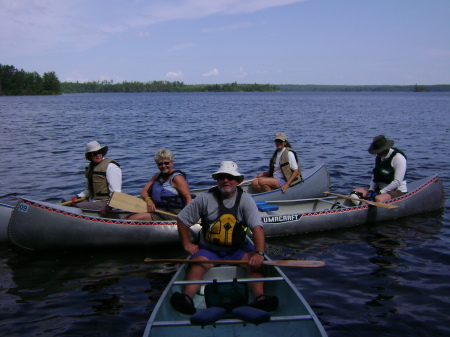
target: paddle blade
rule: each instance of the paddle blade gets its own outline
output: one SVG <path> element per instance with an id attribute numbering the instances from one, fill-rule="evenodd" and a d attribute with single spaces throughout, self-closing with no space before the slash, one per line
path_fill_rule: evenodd
<path id="1" fill-rule="evenodd" d="M 139 213 L 143 212 L 147 212 L 147 203 L 140 198 L 129 195 L 124 193 L 118 192 L 114 192 L 111 197 L 109 202 L 109 206 L 115 208 L 131 212 Z"/>

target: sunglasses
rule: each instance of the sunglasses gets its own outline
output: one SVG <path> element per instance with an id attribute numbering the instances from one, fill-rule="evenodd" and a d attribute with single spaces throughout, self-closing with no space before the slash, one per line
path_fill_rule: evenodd
<path id="1" fill-rule="evenodd" d="M 279 140 L 281 139 L 277 139 L 276 138 L 275 143 L 282 143 L 285 141 Z"/>
<path id="2" fill-rule="evenodd" d="M 168 161 L 170 162 L 160 162 L 156 164 L 159 166 L 163 166 L 163 165 L 167 166 L 172 162 Z"/>
<path id="3" fill-rule="evenodd" d="M 101 155 L 104 153 L 101 151 L 97 151 L 95 152 L 90 152 L 89 155 L 91 156 L 95 156 L 100 154 Z"/>
<path id="4" fill-rule="evenodd" d="M 236 180 L 236 177 L 228 174 L 219 174 L 216 176 L 217 180 L 223 180 L 227 179 L 229 181 Z"/>

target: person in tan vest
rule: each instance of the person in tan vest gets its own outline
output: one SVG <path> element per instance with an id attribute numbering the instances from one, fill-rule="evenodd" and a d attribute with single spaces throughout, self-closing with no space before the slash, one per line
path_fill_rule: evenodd
<path id="1" fill-rule="evenodd" d="M 300 166 L 296 152 L 291 149 L 291 146 L 285 133 L 276 133 L 274 140 L 276 148 L 270 162 L 269 171 L 257 175 L 252 182 L 252 187 L 258 192 L 266 192 L 281 188 L 282 192 L 285 193 L 289 187 L 294 185 L 302 181 L 301 171 Z"/>
<path id="2" fill-rule="evenodd" d="M 78 194 L 76 198 L 87 198 L 87 200 L 76 203 L 76 206 L 80 208 L 100 211 L 100 213 L 104 215 L 109 211 L 108 202 L 112 193 L 116 191 L 121 193 L 122 183 L 122 172 L 119 164 L 113 159 L 104 157 L 108 150 L 108 146 L 101 146 L 98 141 L 93 141 L 86 144 L 85 158 L 91 163 L 85 168 L 86 186 L 85 190 Z"/>

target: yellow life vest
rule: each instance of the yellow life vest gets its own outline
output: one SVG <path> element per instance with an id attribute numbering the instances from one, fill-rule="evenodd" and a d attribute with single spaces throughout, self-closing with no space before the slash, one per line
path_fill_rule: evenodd
<path id="1" fill-rule="evenodd" d="M 205 240 L 210 243 L 215 244 L 219 246 L 236 247 L 236 248 L 240 246 L 245 242 L 246 232 L 248 228 L 244 222 L 238 220 L 237 212 L 242 194 L 243 193 L 242 189 L 238 185 L 237 190 L 238 196 L 237 194 L 235 205 L 231 208 L 226 208 L 223 203 L 223 200 L 217 187 L 212 188 L 209 192 L 215 194 L 218 200 L 219 206 L 219 218 L 212 222 L 208 223 L 202 218 L 202 230 Z"/>

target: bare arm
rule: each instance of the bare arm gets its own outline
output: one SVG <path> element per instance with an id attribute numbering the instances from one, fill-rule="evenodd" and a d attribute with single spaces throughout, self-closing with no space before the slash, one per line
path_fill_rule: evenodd
<path id="1" fill-rule="evenodd" d="M 185 251 L 191 255 L 195 254 L 199 249 L 198 245 L 195 244 L 191 242 L 190 235 L 189 227 L 184 224 L 183 222 L 178 219 L 177 222 L 177 226 L 180 239 L 181 243 L 185 250 Z"/>
<path id="2" fill-rule="evenodd" d="M 156 207 L 152 199 L 148 197 L 151 197 L 148 192 L 151 186 L 155 181 L 157 176 L 157 174 L 155 174 L 147 183 L 143 188 L 141 192 L 141 197 L 146 201 L 148 209 L 148 213 L 153 212 L 156 210 Z"/>
<path id="3" fill-rule="evenodd" d="M 262 226 L 257 226 L 252 229 L 254 245 L 255 245 L 255 251 L 264 251 L 265 249 L 265 238 L 263 228 Z M 262 255 L 257 254 L 253 254 L 249 261 L 249 266 L 253 268 L 257 268 L 262 265 L 264 258 Z"/>
<path id="4" fill-rule="evenodd" d="M 186 205 L 190 203 L 191 203 L 192 200 L 190 191 L 187 183 L 184 177 L 180 174 L 180 175 L 175 176 L 172 181 L 172 184 L 179 193 L 182 199 L 185 201 Z"/>

